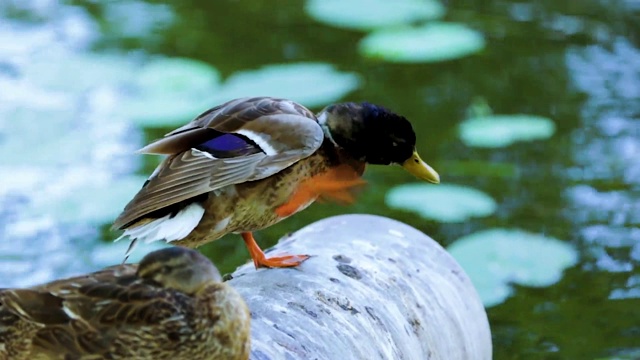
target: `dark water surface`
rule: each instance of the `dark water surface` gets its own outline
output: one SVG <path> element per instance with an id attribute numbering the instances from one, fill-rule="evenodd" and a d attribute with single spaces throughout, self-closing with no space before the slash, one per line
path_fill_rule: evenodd
<path id="1" fill-rule="evenodd" d="M 640 359 L 640 13 L 638 1 L 448 1 L 446 20 L 464 23 L 484 34 L 487 44 L 482 52 L 457 60 L 427 64 L 394 64 L 362 58 L 355 49 L 363 33 L 321 25 L 305 15 L 303 1 L 222 1 L 175 0 L 171 1 L 126 2 L 120 10 L 95 1 L 73 1 L 63 5 L 50 1 L 5 3 L 0 8 L 22 38 L 3 35 L 1 42 L 16 56 L 0 60 L 0 79 L 12 79 L 11 94 L 0 97 L 0 106 L 33 97 L 33 90 L 17 88 L 21 61 L 31 61 L 19 45 L 6 45 L 32 38 L 44 24 L 54 24 L 50 41 L 45 36 L 38 57 L 45 60 L 61 40 L 73 43 L 71 47 L 105 56 L 114 52 L 135 58 L 155 54 L 196 59 L 212 64 L 225 78 L 238 71 L 270 64 L 310 61 L 332 64 L 340 71 L 358 73 L 361 85 L 343 99 L 380 103 L 408 117 L 416 128 L 421 155 L 441 173 L 443 183 L 464 184 L 487 192 L 499 203 L 495 215 L 456 224 L 443 224 L 384 206 L 384 194 L 391 186 L 414 180 L 398 169 L 369 168 L 366 177 L 369 184 L 358 203 L 348 207 L 320 204 L 256 235 L 263 248 L 274 244 L 283 234 L 330 215 L 352 212 L 374 213 L 399 219 L 425 232 L 445 246 L 464 235 L 490 227 L 516 227 L 567 241 L 577 250 L 579 261 L 554 285 L 541 288 L 518 286 L 508 300 L 488 309 L 496 359 Z M 94 247 L 83 252 L 91 264 L 104 264 L 120 255 L 103 259 L 94 250 L 106 245 L 85 239 L 112 240 L 116 235 L 108 231 L 109 221 L 96 221 L 91 225 L 57 221 L 55 217 L 25 217 L 29 202 L 45 187 L 33 179 L 46 175 L 52 184 L 70 173 L 67 160 L 75 157 L 97 166 L 75 176 L 108 184 L 127 174 L 149 175 L 156 163 L 131 154 L 136 147 L 165 133 L 174 127 L 143 128 L 128 124 L 114 125 L 108 116 L 100 116 L 102 107 L 89 100 L 88 107 L 95 115 L 90 125 L 81 114 L 87 110 L 74 108 L 76 137 L 89 137 L 91 146 L 102 146 L 92 154 L 83 143 L 42 161 L 39 168 L 18 170 L 2 162 L 2 177 L 19 176 L 18 183 L 33 181 L 32 187 L 1 183 L 21 191 L 0 192 L 0 200 L 9 205 L 2 207 L 0 258 L 6 264 L 0 272 L 10 286 L 48 280 L 52 273 L 19 258 L 26 253 L 46 257 L 55 276 L 83 269 L 60 250 L 66 243 Z M 468 148 L 457 137 L 456 130 L 471 103 L 481 96 L 497 114 L 528 113 L 552 118 L 558 130 L 550 140 L 522 143 L 499 149 Z M 234 234 L 202 248 L 224 272 L 229 272 L 248 258 L 243 243 Z M 0 118 L 0 142 L 11 136 L 36 139 L 6 131 L 16 111 Z M 11 237 L 44 245 L 18 254 Z M 99 103 L 108 109 L 107 93 L 92 93 Z M 9 280 L 31 271 L 29 282 Z M 43 96 L 44 101 L 65 103 L 64 99 Z M 32 122 L 50 121 L 46 111 Z M 90 191 L 83 199 L 96 200 Z M 67 5 L 73 5 L 72 16 L 68 16 Z M 108 157 L 95 155 L 107 151 Z"/>

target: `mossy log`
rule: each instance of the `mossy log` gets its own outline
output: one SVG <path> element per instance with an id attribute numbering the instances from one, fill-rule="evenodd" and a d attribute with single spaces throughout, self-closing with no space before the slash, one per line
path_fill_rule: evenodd
<path id="1" fill-rule="evenodd" d="M 233 273 L 230 282 L 243 296 L 252 311 L 252 360 L 301 359 L 385 359 L 448 359 L 492 359 L 492 349 L 490 331 L 485 310 L 470 280 L 456 261 L 434 240 L 408 225 L 383 217 L 367 215 L 343 215 L 316 222 L 283 239 L 269 253 L 309 254 L 313 256 L 298 268 L 254 270 L 252 263 L 242 266 Z"/>

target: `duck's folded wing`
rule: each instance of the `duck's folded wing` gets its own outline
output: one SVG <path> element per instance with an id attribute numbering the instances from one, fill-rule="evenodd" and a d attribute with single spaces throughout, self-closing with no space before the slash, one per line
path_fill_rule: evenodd
<path id="1" fill-rule="evenodd" d="M 27 321 L 44 325 L 57 325 L 66 323 L 71 319 L 70 314 L 65 309 L 65 299 L 77 297 L 80 288 L 89 288 L 98 284 L 107 284 L 121 288 L 136 280 L 135 273 L 138 266 L 127 264 L 109 267 L 94 273 L 56 281 L 26 289 L 0 289 L 0 311 L 9 312 Z"/>
<path id="2" fill-rule="evenodd" d="M 289 141 L 297 141 L 291 136 L 282 136 L 281 131 L 287 131 L 290 126 L 296 127 L 296 121 L 305 120 L 300 125 L 306 124 L 308 120 L 317 123 L 315 115 L 309 110 L 301 105 L 289 100 L 266 97 L 236 99 L 210 109 L 203 113 L 187 124 L 166 134 L 164 138 L 158 140 L 142 148 L 137 152 L 147 154 L 161 154 L 170 155 L 179 153 L 207 141 L 218 133 L 240 133 L 260 135 L 276 143 L 280 142 L 282 146 L 301 145 L 295 143 L 289 145 Z M 287 121 L 286 117 L 282 117 L 278 115 L 290 115 L 295 117 L 289 119 L 294 122 Z M 307 139 L 299 139 L 304 143 Z"/>
<path id="3" fill-rule="evenodd" d="M 33 345 L 37 353 L 56 355 L 64 354 L 70 358 L 79 358 L 90 355 L 96 356 L 112 349 L 112 342 L 117 336 L 117 332 L 123 329 L 131 331 L 142 326 L 150 327 L 159 326 L 166 321 L 179 321 L 181 317 L 172 318 L 185 312 L 185 307 L 194 307 L 188 296 L 172 291 L 166 291 L 126 276 L 122 278 L 113 277 L 102 282 L 98 282 L 91 275 L 56 283 L 51 289 L 36 287 L 32 289 L 16 289 L 0 291 L 0 316 L 4 312 L 29 323 L 37 324 L 37 330 L 27 335 L 32 337 Z M 130 279 L 136 283 L 128 283 Z"/>
<path id="4" fill-rule="evenodd" d="M 44 325 L 57 324 L 63 324 L 69 320 L 68 316 L 64 313 L 62 304 L 63 300 L 47 292 L 42 292 L 30 289 L 7 289 L 0 291 L 0 311 L 9 312 L 23 320 Z"/>
<path id="5" fill-rule="evenodd" d="M 232 101 L 205 112 L 189 124 L 170 133 L 164 138 L 140 150 L 144 153 L 171 154 L 158 168 L 114 223 L 114 228 L 121 228 L 150 213 L 229 185 L 266 178 L 309 156 L 319 148 L 323 140 L 323 132 L 315 117 L 309 110 L 291 101 L 269 98 L 247 98 Z"/>

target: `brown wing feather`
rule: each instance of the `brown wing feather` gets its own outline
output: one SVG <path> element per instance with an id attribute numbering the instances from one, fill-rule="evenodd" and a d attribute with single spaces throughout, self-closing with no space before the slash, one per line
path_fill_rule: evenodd
<path id="1" fill-rule="evenodd" d="M 140 190 L 126 207 L 121 215 L 114 223 L 114 227 L 123 226 L 147 214 L 179 202 L 210 191 L 216 188 L 233 183 L 235 179 L 245 178 L 253 171 L 255 167 L 265 156 L 264 154 L 254 154 L 240 159 L 234 163 L 234 158 L 228 159 L 214 159 L 207 157 L 197 150 L 191 150 L 165 160 L 166 163 L 154 177 L 150 179 L 147 185 Z"/>
<path id="2" fill-rule="evenodd" d="M 73 291 L 82 286 L 95 283 L 111 282 L 117 279 L 121 282 L 127 279 L 133 279 L 137 269 L 137 265 L 126 264 L 111 266 L 90 274 L 54 281 L 50 282 L 46 284 L 32 287 L 29 289 L 44 292 L 49 292 L 57 296 L 58 295 Z"/>
<path id="3" fill-rule="evenodd" d="M 197 145 L 207 139 L 207 129 L 212 129 L 220 132 L 231 133 L 244 128 L 251 128 L 250 123 L 262 116 L 284 114 L 295 115 L 315 120 L 315 115 L 309 110 L 301 105 L 289 100 L 265 97 L 235 99 L 213 108 L 201 114 L 188 124 L 170 132 L 162 139 L 156 141 L 142 148 L 137 152 L 148 154 L 164 154 L 169 155 L 179 153 Z"/>
<path id="4" fill-rule="evenodd" d="M 251 98 L 242 98 L 230 101 L 214 108 L 198 116 L 190 125 L 205 128 L 211 128 L 223 132 L 233 132 L 239 129 L 247 127 L 246 125 L 263 116 L 272 115 L 285 114 L 296 115 L 315 120 L 315 115 L 309 110 L 301 105 L 289 100 L 269 97 L 255 97 Z M 187 128 L 187 126 L 174 130 L 170 135 L 174 133 L 181 132 L 183 128 Z"/>
<path id="5" fill-rule="evenodd" d="M 59 298 L 49 293 L 44 293 L 29 289 L 13 289 L 0 292 L 0 304 L 6 309 L 23 319 L 29 321 L 42 324 L 55 324 L 67 322 L 68 317 L 62 310 L 62 299 Z"/>
<path id="6" fill-rule="evenodd" d="M 34 324 L 33 346 L 40 352 L 57 356 L 64 354 L 73 358 L 88 354 L 102 354 L 113 350 L 113 342 L 121 331 L 128 326 L 159 326 L 169 319 L 181 321 L 174 316 L 188 310 L 194 306 L 192 299 L 186 295 L 173 291 L 159 288 L 135 276 L 135 266 L 127 265 L 120 265 L 90 275 L 63 280 L 27 289 L 0 290 L 0 315 L 7 321 L 25 321 Z"/>
<path id="7" fill-rule="evenodd" d="M 26 289 L 6 289 L 0 290 L 0 303 L 4 309 L 18 315 L 25 320 L 43 324 L 56 324 L 68 322 L 69 317 L 63 310 L 64 299 L 74 296 L 80 288 L 97 284 L 122 282 L 131 279 L 135 279 L 137 265 L 126 264 L 109 267 L 91 274 L 55 281 Z"/>
<path id="8" fill-rule="evenodd" d="M 143 148 L 140 152 L 160 154 L 170 152 L 171 154 L 158 168 L 148 182 L 130 202 L 114 223 L 113 228 L 121 229 L 150 213 L 227 185 L 262 179 L 276 173 L 311 154 L 319 148 L 323 138 L 322 130 L 313 114 L 307 109 L 291 101 L 265 97 L 239 99 L 228 102 L 204 113 L 190 123 L 169 133 L 166 137 Z M 263 152 L 230 158 L 218 159 L 205 152 L 193 148 L 206 139 L 205 132 L 209 129 L 224 132 L 249 131 L 256 134 L 264 134 L 275 154 Z"/>
<path id="9" fill-rule="evenodd" d="M 193 307 L 192 299 L 185 295 L 175 292 L 161 290 L 143 283 L 131 285 L 124 287 L 114 283 L 96 283 L 83 286 L 74 294 L 65 298 L 64 305 L 68 312 L 73 314 L 74 318 L 65 324 L 49 326 L 39 330 L 34 340 L 34 346 L 38 347 L 40 351 L 59 354 L 64 353 L 73 358 L 88 354 L 102 354 L 113 351 L 114 341 L 119 335 L 118 331 L 126 331 L 128 326 L 132 326 L 137 329 L 143 326 L 161 326 L 165 320 L 181 321 L 174 315 L 182 313 L 186 310 L 178 307 Z"/>

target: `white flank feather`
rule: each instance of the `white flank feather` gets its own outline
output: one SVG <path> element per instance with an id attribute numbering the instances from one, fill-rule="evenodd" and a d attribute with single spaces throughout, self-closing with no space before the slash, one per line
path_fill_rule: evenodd
<path id="1" fill-rule="evenodd" d="M 169 214 L 161 218 L 159 218 L 143 225 L 127 229 L 116 241 L 126 237 L 132 238 L 132 243 L 127 252 L 127 256 L 129 255 L 138 241 L 149 243 L 156 241 L 163 241 L 170 242 L 179 240 L 185 238 L 198 224 L 204 214 L 205 210 L 199 203 L 194 203 L 189 205 L 180 211 L 173 217 Z"/>
<path id="2" fill-rule="evenodd" d="M 325 124 L 326 126 L 327 118 L 327 114 L 326 112 L 322 112 L 317 118 L 319 124 L 324 126 Z"/>
<path id="3" fill-rule="evenodd" d="M 264 134 L 260 134 L 250 130 L 244 129 L 240 129 L 235 132 L 248 138 L 261 148 L 263 152 L 267 155 L 272 156 L 277 154 L 276 150 L 268 143 L 266 139 L 263 138 Z"/>

